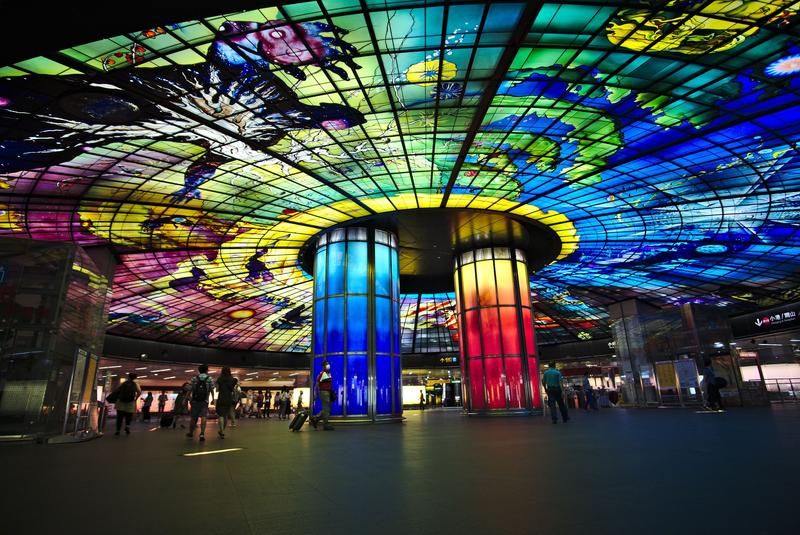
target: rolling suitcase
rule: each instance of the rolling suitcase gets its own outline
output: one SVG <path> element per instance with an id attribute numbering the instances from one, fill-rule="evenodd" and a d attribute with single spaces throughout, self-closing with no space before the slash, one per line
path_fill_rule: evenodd
<path id="1" fill-rule="evenodd" d="M 301 410 L 297 412 L 297 413 L 291 421 L 289 427 L 290 430 L 295 432 L 300 431 L 308 417 L 308 412 L 305 410 Z"/>
<path id="2" fill-rule="evenodd" d="M 165 428 L 170 427 L 172 424 L 174 420 L 174 416 L 171 414 L 164 414 L 161 418 L 160 423 L 160 427 Z"/>

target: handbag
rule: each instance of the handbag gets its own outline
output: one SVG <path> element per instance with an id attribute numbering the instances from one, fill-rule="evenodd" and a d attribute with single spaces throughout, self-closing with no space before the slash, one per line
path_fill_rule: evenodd
<path id="1" fill-rule="evenodd" d="M 331 403 L 334 403 L 337 399 L 337 394 L 336 390 L 332 389 L 330 391 L 330 399 Z"/>
<path id="2" fill-rule="evenodd" d="M 115 389 L 115 390 L 108 394 L 105 399 L 106 403 L 108 403 L 115 404 L 119 397 L 119 389 Z"/>

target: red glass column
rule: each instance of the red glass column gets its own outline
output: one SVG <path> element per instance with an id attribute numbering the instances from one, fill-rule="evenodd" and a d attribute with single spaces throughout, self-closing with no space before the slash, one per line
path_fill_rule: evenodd
<path id="1" fill-rule="evenodd" d="M 521 250 L 505 247 L 475 249 L 456 256 L 455 279 L 457 313 L 461 344 L 462 384 L 465 407 L 469 413 L 530 413 L 541 409 L 541 401 L 534 341 L 533 320 L 525 254 Z"/>

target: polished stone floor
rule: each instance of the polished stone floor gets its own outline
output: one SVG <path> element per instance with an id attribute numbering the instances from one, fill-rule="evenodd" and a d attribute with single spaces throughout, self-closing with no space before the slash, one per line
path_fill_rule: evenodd
<path id="1" fill-rule="evenodd" d="M 88 443 L 67 445 L 0 445 L 0 470 L 3 482 L 0 503 L 0 533 L 207 534 L 361 534 L 472 533 L 503 534 L 778 533 L 800 533 L 800 461 L 800 407 L 789 406 L 703 414 L 679 409 L 647 410 L 606 409 L 592 414 L 575 413 L 570 423 L 554 425 L 542 418 L 474 419 L 452 411 L 408 411 L 405 424 L 343 428 L 327 433 L 307 427 L 299 434 L 289 433 L 284 422 L 249 420 L 218 440 L 214 424 L 204 445 L 186 438 L 180 430 L 162 430 L 140 423 L 130 436 L 108 436 Z M 244 449 L 205 456 L 183 457 L 183 453 L 217 450 L 221 448 Z"/>

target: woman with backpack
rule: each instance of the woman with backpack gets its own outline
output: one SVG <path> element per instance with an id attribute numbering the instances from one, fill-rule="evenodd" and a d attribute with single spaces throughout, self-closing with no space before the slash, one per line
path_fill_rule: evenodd
<path id="1" fill-rule="evenodd" d="M 109 397 L 111 402 L 115 404 L 116 414 L 116 430 L 115 435 L 120 435 L 120 431 L 122 427 L 123 419 L 125 422 L 125 433 L 130 435 L 130 425 L 134 414 L 136 410 L 136 402 L 142 391 L 139 385 L 135 381 L 137 375 L 134 373 L 128 373 L 128 379 L 117 388 Z"/>
<path id="2" fill-rule="evenodd" d="M 219 427 L 218 434 L 220 438 L 224 439 L 225 435 L 224 431 L 233 411 L 234 404 L 233 399 L 233 395 L 236 384 L 229 367 L 226 366 L 222 368 L 221 373 L 217 381 L 217 385 L 218 393 L 216 405 L 216 410 L 219 422 Z"/>

